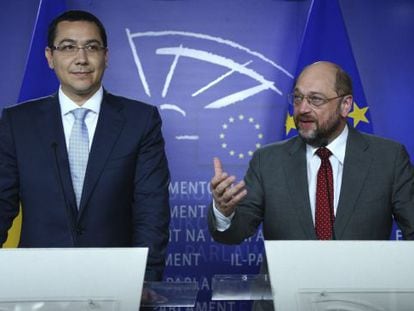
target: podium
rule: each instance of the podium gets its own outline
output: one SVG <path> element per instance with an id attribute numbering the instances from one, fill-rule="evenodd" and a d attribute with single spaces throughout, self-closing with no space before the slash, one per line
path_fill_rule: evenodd
<path id="1" fill-rule="evenodd" d="M 411 311 L 414 307 L 414 272 L 413 268 L 414 248 L 414 243 L 409 241 L 265 241 L 265 247 L 274 301 L 275 310 L 280 311 L 327 311 L 331 310 L 344 311 Z"/>
<path id="2" fill-rule="evenodd" d="M 12 310 L 67 311 L 78 310 L 131 311 L 139 308 L 147 256 L 147 248 L 70 248 L 60 249 L 56 248 L 40 249 L 33 248 L 29 249 L 0 249 L 0 310 Z"/>
<path id="3" fill-rule="evenodd" d="M 29 249 L 0 249 L 0 311 L 27 311 L 31 310 L 42 311 L 129 311 L 138 310 L 142 299 L 142 306 L 194 306 L 197 293 L 197 284 L 189 283 L 184 284 L 174 283 L 153 282 L 145 283 L 143 291 L 143 285 L 147 256 L 147 248 L 55 248 L 40 249 L 33 248 Z"/>
<path id="4" fill-rule="evenodd" d="M 413 268 L 414 248 L 414 242 L 408 241 L 265 241 L 265 248 L 269 271 L 269 275 L 215 275 L 212 280 L 213 300 L 273 300 L 273 304 L 276 311 L 412 311 L 414 307 L 414 272 Z"/>

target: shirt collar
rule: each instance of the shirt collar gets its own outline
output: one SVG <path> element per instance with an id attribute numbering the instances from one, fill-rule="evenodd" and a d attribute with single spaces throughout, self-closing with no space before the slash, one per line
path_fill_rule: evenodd
<path id="1" fill-rule="evenodd" d="M 81 108 L 85 108 L 90 110 L 97 114 L 99 114 L 103 97 L 103 87 L 101 86 L 95 94 L 90 98 L 82 105 Z M 61 110 L 61 112 L 63 116 L 69 113 L 73 110 L 79 108 L 80 108 L 80 106 L 78 105 L 65 94 L 64 93 L 60 86 L 58 93 L 59 102 Z"/>
<path id="2" fill-rule="evenodd" d="M 345 126 L 343 130 L 339 136 L 335 138 L 332 142 L 327 145 L 326 148 L 328 148 L 336 159 L 343 165 L 345 156 L 347 138 L 349 132 L 348 125 L 345 125 Z M 306 145 L 307 153 L 313 156 L 319 147 L 315 147 L 308 145 Z"/>

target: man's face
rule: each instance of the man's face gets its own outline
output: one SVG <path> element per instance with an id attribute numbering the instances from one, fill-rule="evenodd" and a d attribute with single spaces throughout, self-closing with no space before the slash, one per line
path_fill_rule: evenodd
<path id="1" fill-rule="evenodd" d="M 45 53 L 50 68 L 54 70 L 60 82 L 62 90 L 65 94 L 79 105 L 81 105 L 95 93 L 99 89 L 106 66 L 108 58 L 108 54 L 106 49 L 93 50 L 81 49 L 77 50 L 76 48 L 71 51 L 61 49 L 53 50 L 47 47 Z M 98 28 L 94 23 L 86 21 L 62 21 L 57 25 L 54 46 L 60 47 L 93 45 L 96 47 L 102 47 L 103 43 Z"/>
<path id="2" fill-rule="evenodd" d="M 301 102 L 294 105 L 294 121 L 299 134 L 305 142 L 315 147 L 328 144 L 341 133 L 346 123 L 346 118 L 352 105 L 352 96 L 348 95 L 340 98 L 330 100 L 317 107 L 310 104 L 305 97 Z M 336 69 L 330 65 L 325 63 L 318 63 L 306 68 L 299 77 L 295 86 L 294 93 L 298 96 L 309 96 L 324 99 L 329 99 L 339 97 L 335 90 L 336 73 Z"/>

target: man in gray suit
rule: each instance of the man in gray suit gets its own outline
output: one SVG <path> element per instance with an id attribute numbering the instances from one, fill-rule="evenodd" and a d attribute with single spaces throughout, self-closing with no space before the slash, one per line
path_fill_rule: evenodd
<path id="1" fill-rule="evenodd" d="M 347 125 L 346 119 L 352 107 L 353 100 L 351 79 L 338 65 L 327 62 L 317 62 L 305 68 L 298 78 L 291 99 L 294 109 L 294 119 L 299 136 L 264 147 L 254 154 L 244 180 L 235 184 L 235 177 L 224 172 L 219 158 L 214 159 L 215 174 L 211 181 L 213 203 L 208 216 L 209 230 L 216 241 L 228 244 L 237 244 L 255 234 L 259 225 L 263 222 L 263 235 L 266 240 L 300 240 L 329 239 L 352 240 L 389 240 L 393 219 L 397 222 L 405 239 L 414 239 L 414 170 L 405 148 L 396 142 L 361 133 Z M 315 225 L 318 221 L 317 176 L 321 161 L 317 154 L 320 147 L 329 150 L 329 160 L 333 178 L 330 186 L 333 191 L 327 194 L 327 198 L 330 216 L 327 221 L 327 236 L 320 235 Z"/>

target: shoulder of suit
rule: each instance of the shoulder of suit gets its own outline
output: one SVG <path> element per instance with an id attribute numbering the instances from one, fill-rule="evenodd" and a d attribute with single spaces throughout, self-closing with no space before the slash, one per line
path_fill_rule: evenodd
<path id="1" fill-rule="evenodd" d="M 358 132 L 368 144 L 369 147 L 380 147 L 385 149 L 390 148 L 399 148 L 403 145 L 402 144 L 396 141 L 383 137 L 381 137 L 376 135 L 360 132 Z"/>
<path id="2" fill-rule="evenodd" d="M 12 105 L 8 106 L 7 106 L 3 109 L 9 112 L 15 113 L 19 113 L 21 111 L 26 112 L 31 110 L 35 110 L 41 107 L 45 104 L 57 101 L 57 93 L 56 93 L 43 97 L 32 99 Z"/>
<path id="3" fill-rule="evenodd" d="M 113 94 L 108 92 L 105 92 L 104 98 L 112 103 L 117 104 L 122 104 L 125 108 L 130 109 L 138 109 L 142 110 L 142 109 L 146 110 L 146 109 L 150 110 L 154 109 L 155 106 L 146 103 L 133 99 L 118 95 Z"/>
<path id="4" fill-rule="evenodd" d="M 277 155 L 278 157 L 287 155 L 299 149 L 303 143 L 299 137 L 295 135 L 295 137 L 290 138 L 272 143 L 265 145 L 257 150 L 256 151 L 254 156 L 263 158 L 269 157 L 274 157 Z"/>
<path id="5" fill-rule="evenodd" d="M 292 146 L 298 143 L 298 139 L 301 139 L 297 136 L 283 140 L 275 142 L 265 145 L 259 149 L 257 150 L 260 152 L 272 152 L 275 150 L 282 150 L 284 149 L 289 150 L 293 147 Z"/>

